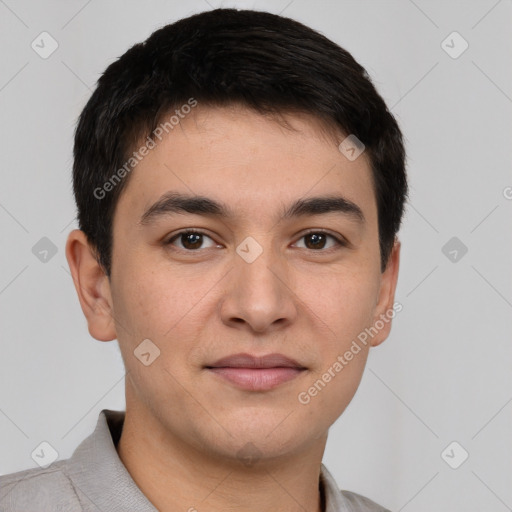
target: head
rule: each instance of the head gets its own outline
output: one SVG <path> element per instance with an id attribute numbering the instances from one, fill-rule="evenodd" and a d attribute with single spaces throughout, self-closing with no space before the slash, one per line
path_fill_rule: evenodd
<path id="1" fill-rule="evenodd" d="M 404 148 L 400 129 L 362 66 L 345 50 L 313 30 L 293 20 L 263 12 L 218 9 L 186 18 L 156 31 L 144 43 L 136 44 L 106 69 L 80 117 L 75 135 L 73 181 L 80 229 L 70 233 L 66 251 L 76 288 L 92 336 L 103 341 L 118 339 L 127 371 L 127 407 L 148 415 L 182 443 L 234 458 L 236 447 L 257 446 L 262 457 L 286 456 L 323 437 L 351 400 L 360 382 L 369 348 L 384 342 L 390 331 L 398 269 L 400 244 L 397 237 L 407 194 Z M 211 369 L 219 359 L 239 352 L 258 356 L 279 353 L 295 361 L 298 370 L 292 379 L 267 389 L 246 389 L 234 384 Z M 278 428 L 279 423 L 293 408 L 293 414 Z"/>

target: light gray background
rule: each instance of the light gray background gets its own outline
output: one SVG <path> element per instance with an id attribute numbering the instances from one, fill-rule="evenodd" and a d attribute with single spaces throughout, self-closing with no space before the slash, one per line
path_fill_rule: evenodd
<path id="1" fill-rule="evenodd" d="M 342 488 L 364 494 L 395 511 L 512 511 L 512 353 L 511 334 L 512 187 L 511 163 L 512 143 L 512 1 L 330 1 L 280 0 L 225 2 L 221 5 L 280 12 L 314 27 L 347 49 L 365 66 L 402 127 L 406 137 L 411 198 L 401 232 L 402 258 L 396 299 L 403 304 L 387 342 L 372 351 L 357 396 L 331 430 L 324 461 Z M 195 12 L 221 6 L 220 0 L 127 2 L 115 1 L 30 1 L 0 0 L 0 119 L 1 161 L 0 216 L 1 233 L 0 272 L 1 357 L 0 362 L 0 474 L 37 466 L 29 454 L 45 439 L 66 459 L 80 441 L 92 431 L 101 408 L 124 409 L 123 365 L 115 342 L 100 343 L 89 336 L 63 253 L 67 234 L 76 225 L 71 186 L 72 143 L 75 121 L 104 68 L 133 44 L 146 38 L 158 27 Z M 42 31 L 48 31 L 60 46 L 48 59 L 42 59 L 30 46 Z M 451 469 L 440 455 L 455 440 L 470 454 L 458 469 Z M 460 33 L 470 47 L 455 60 L 440 45 L 454 30 Z M 57 246 L 57 253 L 44 264 L 32 252 L 32 247 L 44 236 Z M 469 249 L 454 263 L 441 250 L 455 236 Z M 460 41 L 451 39 L 444 43 L 460 50 Z M 450 453 L 452 462 L 460 456 L 459 448 Z"/>

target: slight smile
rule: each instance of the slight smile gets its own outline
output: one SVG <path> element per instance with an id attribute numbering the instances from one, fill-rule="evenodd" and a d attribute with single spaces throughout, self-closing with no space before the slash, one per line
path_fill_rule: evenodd
<path id="1" fill-rule="evenodd" d="M 226 380 L 240 388 L 245 390 L 256 391 L 267 391 L 295 378 L 307 369 L 295 361 L 281 354 L 270 354 L 263 356 L 253 356 L 249 354 L 236 354 L 223 358 L 210 365 L 204 367 L 221 378 Z"/>

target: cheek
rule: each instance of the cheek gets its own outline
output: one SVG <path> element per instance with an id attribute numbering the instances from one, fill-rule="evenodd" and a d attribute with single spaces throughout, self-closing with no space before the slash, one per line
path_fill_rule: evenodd
<path id="1" fill-rule="evenodd" d="M 378 297 L 378 276 L 368 268 L 362 268 L 354 270 L 342 269 L 336 272 L 315 273 L 313 280 L 310 276 L 303 276 L 297 282 L 296 292 L 299 299 L 307 306 L 312 320 L 316 321 L 324 336 L 319 337 L 326 343 L 324 348 L 329 352 L 343 350 L 344 346 L 350 343 L 372 320 Z"/>
<path id="2" fill-rule="evenodd" d="M 194 355 L 197 350 L 196 341 L 201 338 L 201 330 L 205 328 L 204 317 L 211 315 L 213 307 L 204 297 L 219 278 L 215 276 L 211 279 L 201 273 L 194 276 L 184 275 L 184 271 L 153 265 L 151 270 L 144 270 L 144 266 L 140 265 L 124 275 L 113 289 L 113 297 L 118 337 L 127 370 L 131 373 L 134 388 L 149 390 L 151 396 L 155 397 L 172 394 L 177 387 L 176 381 L 186 384 L 190 379 L 190 365 L 198 359 Z M 147 344 L 150 353 L 159 354 L 148 367 L 135 355 L 142 351 L 143 342 Z"/>
<path id="3" fill-rule="evenodd" d="M 305 414 L 325 414 L 325 425 L 333 421 L 343 412 L 354 396 L 363 374 L 369 350 L 369 344 L 361 342 L 358 337 L 371 322 L 377 298 L 378 278 L 370 269 L 362 269 L 358 272 L 345 272 L 316 274 L 314 280 L 305 280 L 299 284 L 300 291 L 299 296 L 307 306 L 311 321 L 315 323 L 313 331 L 318 333 L 315 343 L 317 354 L 317 359 L 309 379 L 296 398 L 301 407 L 306 407 Z"/>
<path id="4" fill-rule="evenodd" d="M 118 332 L 119 343 L 130 381 L 130 385 L 140 401 L 144 403 L 157 414 L 159 409 L 177 411 L 183 406 L 179 382 L 189 387 L 186 362 L 190 348 L 189 337 L 194 334 L 184 332 L 184 327 L 188 327 L 187 320 L 193 312 L 194 298 L 179 288 L 179 279 L 174 280 L 170 272 L 145 271 L 141 267 L 135 272 L 128 272 L 117 288 L 113 298 L 116 309 L 116 323 L 120 326 Z"/>
<path id="5" fill-rule="evenodd" d="M 133 271 L 129 271 L 119 280 L 114 290 L 113 297 L 115 308 L 116 320 L 126 325 L 127 329 L 121 330 L 120 334 L 134 338 L 153 338 L 162 342 L 166 339 L 185 316 L 192 311 L 200 299 L 200 293 L 204 284 L 204 278 L 202 285 L 186 280 L 175 271 L 171 272 L 170 268 L 145 270 L 143 265 L 138 265 Z"/>

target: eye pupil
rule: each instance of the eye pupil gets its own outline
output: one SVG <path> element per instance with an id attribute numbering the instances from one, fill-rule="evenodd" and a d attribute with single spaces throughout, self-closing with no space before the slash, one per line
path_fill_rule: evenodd
<path id="1" fill-rule="evenodd" d="M 305 236 L 308 241 L 308 239 L 313 241 L 312 245 L 312 248 L 317 248 L 322 247 L 325 243 L 326 235 L 321 233 L 313 233 Z"/>
<path id="2" fill-rule="evenodd" d="M 201 240 L 202 235 L 201 234 L 193 233 L 184 233 L 186 234 L 182 234 L 182 238 L 183 246 L 188 248 L 191 249 L 196 249 L 198 244 Z M 189 245 L 191 245 L 194 247 L 189 247 Z"/>

